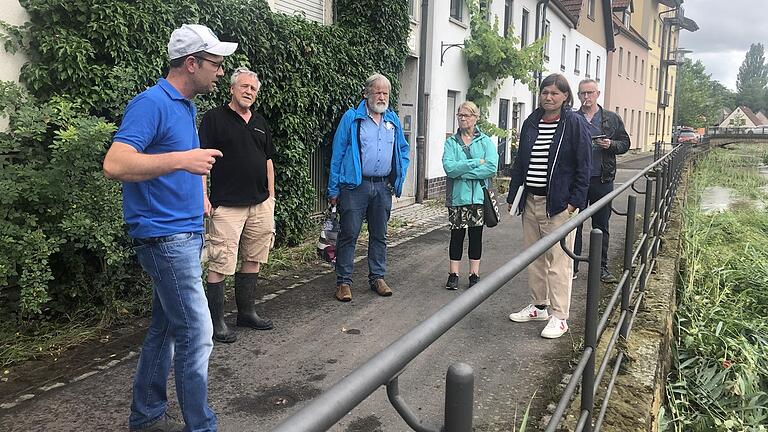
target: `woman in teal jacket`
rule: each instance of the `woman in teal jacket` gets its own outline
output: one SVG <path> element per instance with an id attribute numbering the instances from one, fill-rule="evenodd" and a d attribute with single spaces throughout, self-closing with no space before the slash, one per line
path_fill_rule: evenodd
<path id="1" fill-rule="evenodd" d="M 498 159 L 497 148 L 490 138 L 479 130 L 476 126 L 480 113 L 478 108 L 473 102 L 465 101 L 459 107 L 457 114 L 459 129 L 456 134 L 448 137 L 444 145 L 443 166 L 447 176 L 446 193 L 446 201 L 451 229 L 451 236 L 449 250 L 449 276 L 446 285 L 447 289 L 454 290 L 458 288 L 459 270 L 462 257 L 465 232 L 468 231 L 469 243 L 468 253 L 470 266 L 469 288 L 479 281 L 479 271 L 482 248 L 482 234 L 484 222 L 483 208 L 484 196 L 483 187 L 490 184 L 490 179 L 497 173 Z"/>

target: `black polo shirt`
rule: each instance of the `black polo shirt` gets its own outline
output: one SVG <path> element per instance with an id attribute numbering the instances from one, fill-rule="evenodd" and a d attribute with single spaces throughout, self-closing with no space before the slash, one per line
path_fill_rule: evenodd
<path id="1" fill-rule="evenodd" d="M 253 112 L 248 123 L 226 104 L 208 111 L 203 117 L 199 131 L 201 148 L 209 148 L 218 149 L 223 153 L 223 157 L 217 159 L 210 173 L 211 187 L 209 198 L 212 206 L 247 206 L 264 202 L 269 196 L 267 177 L 267 160 L 271 160 L 275 153 L 270 132 L 265 119 L 260 114 Z"/>

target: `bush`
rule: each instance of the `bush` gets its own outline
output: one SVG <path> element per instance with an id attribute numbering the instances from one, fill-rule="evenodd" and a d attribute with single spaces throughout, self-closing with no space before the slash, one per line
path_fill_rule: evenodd
<path id="1" fill-rule="evenodd" d="M 0 134 L 0 203 L 5 213 L 0 223 L 0 283 L 7 301 L 2 315 L 21 318 L 44 313 L 57 315 L 66 313 L 85 305 L 101 308 L 111 306 L 117 296 L 127 295 L 138 275 L 130 259 L 130 251 L 122 224 L 119 185 L 106 179 L 101 173 L 101 161 L 116 126 L 101 119 L 74 114 L 81 108 L 56 98 L 40 104 L 11 82 L 1 82 L 0 87 L 0 112 L 9 118 L 9 129 Z"/>
<path id="2" fill-rule="evenodd" d="M 303 237 L 313 205 L 313 192 L 309 174 L 309 157 L 316 147 L 329 145 L 334 126 L 345 110 L 360 100 L 363 81 L 373 72 L 385 73 L 393 83 L 393 104 L 399 88 L 398 73 L 402 70 L 408 50 L 409 21 L 406 1 L 337 0 L 338 24 L 326 27 L 295 17 L 272 13 L 264 0 L 19 0 L 31 17 L 23 28 L 0 25 L 6 50 L 25 50 L 30 60 L 22 69 L 21 78 L 32 97 L 7 82 L 1 86 L 0 107 L 11 123 L 9 131 L 0 135 L 0 198 L 5 214 L 0 223 L 0 293 L 14 317 L 63 314 L 84 307 L 94 307 L 111 314 L 123 299 L 131 299 L 144 280 L 130 258 L 130 251 L 123 226 L 118 183 L 107 181 L 101 173 L 101 161 L 127 102 L 163 75 L 167 70 L 166 45 L 171 31 L 182 24 L 199 22 L 212 28 L 222 40 L 238 41 L 238 52 L 226 60 L 225 71 L 243 65 L 259 73 L 262 84 L 256 107 L 267 118 L 275 138 L 278 242 L 296 245 Z M 196 100 L 200 113 L 229 99 L 228 80 L 222 80 L 216 92 Z"/>

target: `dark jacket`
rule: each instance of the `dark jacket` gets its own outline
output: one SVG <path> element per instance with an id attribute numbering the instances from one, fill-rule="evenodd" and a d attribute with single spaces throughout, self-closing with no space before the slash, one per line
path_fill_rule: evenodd
<path id="1" fill-rule="evenodd" d="M 553 216 L 565 210 L 569 204 L 582 210 L 586 207 L 591 167 L 591 137 L 588 124 L 583 116 L 577 114 L 568 107 L 561 109 L 561 121 L 557 127 L 549 153 L 548 168 L 547 204 L 547 216 Z M 538 135 L 538 125 L 544 113 L 543 108 L 537 108 L 524 122 L 520 132 L 519 149 L 512 168 L 510 186 L 506 202 L 513 203 L 518 187 L 523 185 L 528 168 L 532 149 Z M 526 200 L 521 198 L 517 211 L 522 214 Z"/>
<path id="2" fill-rule="evenodd" d="M 610 148 L 606 149 L 601 149 L 602 153 L 601 174 L 601 182 L 606 183 L 614 180 L 616 173 L 616 156 L 627 152 L 630 146 L 630 138 L 619 115 L 609 110 L 605 110 L 602 106 L 598 105 L 601 116 L 601 126 L 600 124 L 601 133 L 611 140 Z"/>

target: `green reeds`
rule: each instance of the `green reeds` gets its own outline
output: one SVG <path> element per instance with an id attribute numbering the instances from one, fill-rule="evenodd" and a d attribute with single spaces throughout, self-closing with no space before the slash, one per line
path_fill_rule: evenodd
<path id="1" fill-rule="evenodd" d="M 684 209 L 683 245 L 676 325 L 676 340 L 673 347 L 673 370 L 668 378 L 664 431 L 765 431 L 768 424 L 768 213 L 757 209 L 743 209 L 705 215 L 699 211 L 698 194 L 707 186 L 727 187 L 750 199 L 765 200 L 765 193 L 761 188 L 767 183 L 756 167 L 766 159 L 767 146 L 739 146 L 733 150 L 715 150 L 698 164 L 690 180 L 689 200 Z"/>

